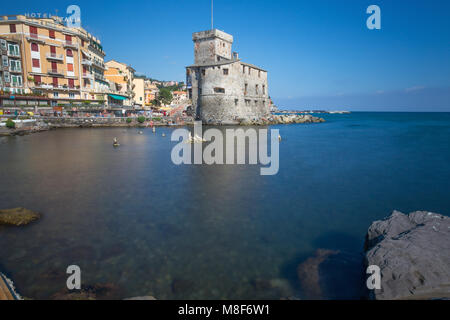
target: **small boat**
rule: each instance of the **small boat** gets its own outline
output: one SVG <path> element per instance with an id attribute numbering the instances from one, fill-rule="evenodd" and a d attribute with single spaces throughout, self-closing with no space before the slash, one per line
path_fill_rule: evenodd
<path id="1" fill-rule="evenodd" d="M 114 138 L 113 141 L 113 147 L 119 147 L 120 145 L 118 142 L 117 138 Z"/>

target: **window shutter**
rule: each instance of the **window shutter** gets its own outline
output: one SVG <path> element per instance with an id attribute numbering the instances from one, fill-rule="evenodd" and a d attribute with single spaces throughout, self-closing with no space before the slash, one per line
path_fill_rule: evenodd
<path id="1" fill-rule="evenodd" d="M 38 59 L 33 58 L 32 61 L 32 66 L 36 68 L 40 68 L 40 60 Z"/>

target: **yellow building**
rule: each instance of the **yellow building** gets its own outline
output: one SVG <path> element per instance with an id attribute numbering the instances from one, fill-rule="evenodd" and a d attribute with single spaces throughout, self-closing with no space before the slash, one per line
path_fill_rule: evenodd
<path id="1" fill-rule="evenodd" d="M 108 94 L 108 104 L 115 105 L 134 106 L 134 91 L 133 93 L 134 85 L 133 83 L 135 70 L 131 66 L 114 60 L 111 60 L 105 63 L 106 67 L 105 78 L 109 81 L 111 90 L 110 94 Z"/>
<path id="2" fill-rule="evenodd" d="M 145 77 L 143 76 L 136 76 L 133 80 L 134 104 L 143 107 L 145 106 Z"/>
<path id="3" fill-rule="evenodd" d="M 62 22 L 62 18 L 55 17 L 49 18 L 32 18 L 22 15 L 0 17 L 0 35 L 9 41 L 19 42 L 23 63 L 22 67 L 24 76 L 23 83 L 24 93 L 34 93 L 38 95 L 47 95 L 54 106 L 60 103 L 74 103 L 89 100 L 98 103 L 105 101 L 109 86 L 104 75 L 105 68 L 104 59 L 105 54 L 99 40 L 82 28 L 67 28 Z"/>
<path id="4" fill-rule="evenodd" d="M 150 106 L 152 105 L 152 101 L 155 100 L 159 91 L 159 90 L 156 84 L 155 84 L 150 80 L 145 80 L 144 94 L 145 98 L 144 97 L 146 106 Z"/>

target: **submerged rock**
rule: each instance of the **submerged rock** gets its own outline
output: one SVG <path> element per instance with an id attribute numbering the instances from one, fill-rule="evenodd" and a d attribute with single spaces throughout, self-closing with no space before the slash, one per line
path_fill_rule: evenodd
<path id="1" fill-rule="evenodd" d="M 53 295 L 52 298 L 54 300 L 114 300 L 119 298 L 120 294 L 120 288 L 112 283 L 107 283 L 103 284 L 99 284 L 82 286 L 80 290 L 71 290 L 65 289 Z"/>
<path id="2" fill-rule="evenodd" d="M 309 258 L 298 266 L 297 270 L 297 274 L 303 291 L 307 299 L 322 299 L 323 297 L 320 281 L 319 267 L 325 260 L 331 256 L 339 253 L 338 251 L 322 249 L 318 249 L 313 257 Z"/>
<path id="3" fill-rule="evenodd" d="M 41 216 L 40 214 L 24 208 L 15 208 L 9 209 L 0 210 L 0 225 L 21 226 L 26 225 L 40 218 Z"/>
<path id="4" fill-rule="evenodd" d="M 136 297 L 124 299 L 125 300 L 137 300 L 141 301 L 146 300 L 158 300 L 155 297 L 151 296 L 138 296 L 140 297 Z"/>
<path id="5" fill-rule="evenodd" d="M 180 278 L 175 278 L 172 282 L 171 287 L 172 291 L 175 295 L 184 294 L 185 294 L 191 291 L 194 284 L 192 281 Z"/>
<path id="6" fill-rule="evenodd" d="M 376 265 L 380 267 L 381 273 L 381 290 L 372 290 L 370 297 L 376 299 L 450 299 L 450 218 L 439 214 L 421 211 L 414 212 L 407 215 L 395 210 L 391 216 L 384 220 L 373 222 L 368 231 L 365 244 L 366 256 L 366 265 Z"/>

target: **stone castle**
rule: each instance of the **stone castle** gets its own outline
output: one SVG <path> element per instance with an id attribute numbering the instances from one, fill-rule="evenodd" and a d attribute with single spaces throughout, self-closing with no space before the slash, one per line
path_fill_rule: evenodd
<path id="1" fill-rule="evenodd" d="M 237 53 L 232 51 L 233 36 L 216 29 L 193 33 L 195 64 L 186 67 L 187 83 L 188 91 L 197 119 L 201 119 L 205 124 L 231 124 L 268 117 L 270 113 L 268 90 L 268 78 L 267 71 L 259 67 L 241 61 Z"/>

